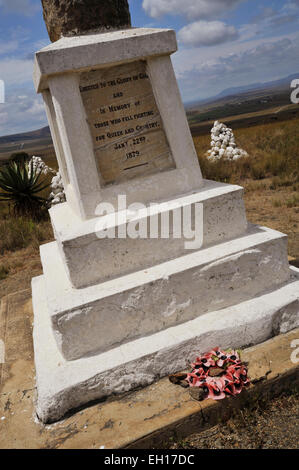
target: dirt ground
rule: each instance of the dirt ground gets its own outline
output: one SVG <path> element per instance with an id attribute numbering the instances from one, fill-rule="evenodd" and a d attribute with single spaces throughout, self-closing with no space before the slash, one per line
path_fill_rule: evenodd
<path id="1" fill-rule="evenodd" d="M 248 221 L 275 229 L 288 235 L 288 251 L 289 255 L 299 261 L 299 205 L 294 198 L 298 196 L 298 191 L 290 187 L 285 187 L 270 189 L 271 185 L 271 181 L 266 179 L 261 182 L 253 181 L 248 181 L 243 185 L 245 188 L 245 201 L 247 217 Z"/>
<path id="2" fill-rule="evenodd" d="M 194 434 L 183 440 L 176 442 L 172 442 L 165 444 L 165 448 L 176 449 L 287 449 L 298 449 L 299 427 L 299 394 L 293 394 L 289 396 L 285 395 L 266 403 L 260 403 L 258 407 L 252 410 L 247 409 L 236 412 L 235 416 L 225 423 L 219 424 L 210 429 L 198 434 Z"/>

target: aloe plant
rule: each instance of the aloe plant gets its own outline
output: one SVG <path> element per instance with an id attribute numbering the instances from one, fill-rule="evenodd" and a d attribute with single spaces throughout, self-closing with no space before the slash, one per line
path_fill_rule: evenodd
<path id="1" fill-rule="evenodd" d="M 46 199 L 41 196 L 41 192 L 50 186 L 46 179 L 41 180 L 42 169 L 34 169 L 32 161 L 23 165 L 19 162 L 12 162 L 0 169 L 0 188 L 4 192 L 0 192 L 0 201 L 5 201 L 13 204 L 14 212 L 16 216 L 22 216 L 31 217 L 35 219 L 40 218 L 43 209 L 46 205 Z"/>

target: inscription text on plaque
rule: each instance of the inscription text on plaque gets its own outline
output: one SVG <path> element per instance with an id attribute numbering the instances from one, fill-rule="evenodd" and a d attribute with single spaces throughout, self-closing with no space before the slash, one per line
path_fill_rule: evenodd
<path id="1" fill-rule="evenodd" d="M 165 170 L 175 168 L 175 166 L 163 127 L 162 120 L 155 99 L 150 81 L 146 72 L 146 61 L 139 61 L 119 66 L 83 73 L 80 79 L 80 91 L 87 115 L 88 122 L 92 136 L 95 155 L 99 170 L 105 183 L 119 182 Z"/>

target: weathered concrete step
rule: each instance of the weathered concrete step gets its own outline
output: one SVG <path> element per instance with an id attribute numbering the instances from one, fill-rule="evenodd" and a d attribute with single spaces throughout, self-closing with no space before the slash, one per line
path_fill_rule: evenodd
<path id="1" fill-rule="evenodd" d="M 243 188 L 233 185 L 229 185 L 205 180 L 201 189 L 170 200 L 158 203 L 151 209 L 151 217 L 146 208 L 130 212 L 126 214 L 119 208 L 119 212 L 83 221 L 75 215 L 67 203 L 61 204 L 53 207 L 50 211 L 51 218 L 57 242 L 61 251 L 69 278 L 74 287 L 80 288 L 125 275 L 131 272 L 139 271 L 172 259 L 191 253 L 190 248 L 186 248 L 185 243 L 192 241 L 187 239 L 194 231 L 199 242 L 191 251 L 196 251 L 202 242 L 202 247 L 208 246 L 241 236 L 246 232 L 247 224 L 243 196 Z M 128 234 L 128 227 L 141 227 L 147 238 L 118 238 L 117 233 Z M 174 210 L 181 215 L 181 221 L 176 223 L 184 237 L 173 238 Z M 116 238 L 100 238 L 101 227 L 104 232 L 107 227 L 115 233 Z M 153 223 L 157 225 L 157 238 L 150 238 L 150 227 Z M 168 239 L 162 232 L 161 224 L 164 220 L 164 229 L 169 235 Z M 197 211 L 195 224 L 195 208 L 200 204 L 201 212 Z M 183 222 L 183 210 L 190 219 Z M 190 234 L 185 231 L 188 226 Z"/>
<path id="2" fill-rule="evenodd" d="M 195 319 L 148 336 L 134 340 L 101 354 L 72 361 L 66 361 L 59 350 L 53 333 L 50 316 L 47 308 L 46 297 L 45 280 L 43 276 L 33 279 L 33 301 L 35 317 L 34 338 L 37 384 L 38 390 L 38 415 L 43 422 L 55 421 L 62 417 L 67 411 L 99 398 L 113 394 L 126 392 L 137 387 L 150 384 L 159 378 L 180 370 L 184 370 L 188 362 L 193 360 L 199 353 L 218 345 L 224 348 L 231 347 L 237 348 L 260 343 L 268 339 L 276 333 L 286 332 L 299 326 L 299 270 L 291 268 L 291 281 L 286 285 L 271 292 L 227 308 L 202 315 Z"/>
<path id="3" fill-rule="evenodd" d="M 269 229 L 253 226 L 245 236 L 208 248 L 196 252 L 159 265 L 94 286 L 82 289 L 74 289 L 69 282 L 56 242 L 41 246 L 41 257 L 45 275 L 47 303 L 57 341 L 65 358 L 71 360 L 88 355 L 106 351 L 133 339 L 157 332 L 170 327 L 193 319 L 207 312 L 221 309 L 252 298 L 289 280 L 290 273 L 287 257 L 287 236 Z"/>

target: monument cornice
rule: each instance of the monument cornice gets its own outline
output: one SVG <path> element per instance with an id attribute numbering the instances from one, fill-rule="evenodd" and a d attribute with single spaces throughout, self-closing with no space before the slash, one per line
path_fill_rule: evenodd
<path id="1" fill-rule="evenodd" d="M 87 34 L 80 36 L 64 37 L 57 41 L 42 49 L 35 54 L 35 59 L 33 79 L 36 91 L 41 92 L 48 88 L 47 78 L 51 76 L 71 72 L 69 73 L 88 71 L 129 62 L 146 58 L 164 55 L 169 55 L 177 51 L 177 43 L 175 31 L 170 29 L 134 28 L 119 30 L 98 34 Z"/>

